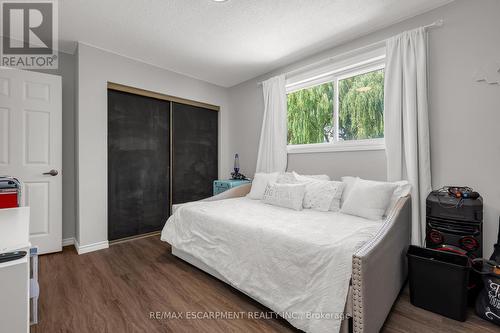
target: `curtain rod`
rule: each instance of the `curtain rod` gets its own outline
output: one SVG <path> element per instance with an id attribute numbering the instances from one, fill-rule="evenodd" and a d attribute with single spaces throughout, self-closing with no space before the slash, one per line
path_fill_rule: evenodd
<path id="1" fill-rule="evenodd" d="M 293 73 L 300 72 L 310 67 L 314 67 L 325 62 L 328 62 L 337 58 L 343 56 L 347 55 L 351 53 L 356 53 L 362 50 L 367 49 L 378 46 L 382 46 L 386 41 L 385 39 L 356 49 L 348 51 L 344 53 L 320 60 L 311 64 L 292 70 L 284 74 L 289 75 Z M 434 22 L 427 25 L 421 27 L 427 29 L 433 28 L 440 27 L 444 25 L 444 19 L 439 19 Z M 256 82 L 258 86 L 261 86 L 263 81 Z"/>

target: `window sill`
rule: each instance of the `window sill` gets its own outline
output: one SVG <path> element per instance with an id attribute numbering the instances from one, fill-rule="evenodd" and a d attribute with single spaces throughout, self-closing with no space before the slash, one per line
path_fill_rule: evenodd
<path id="1" fill-rule="evenodd" d="M 316 153 L 337 152 L 360 151 L 385 150 L 385 139 L 368 139 L 366 140 L 360 140 L 342 141 L 334 143 L 305 144 L 297 145 L 288 145 L 287 150 L 288 154 Z"/>

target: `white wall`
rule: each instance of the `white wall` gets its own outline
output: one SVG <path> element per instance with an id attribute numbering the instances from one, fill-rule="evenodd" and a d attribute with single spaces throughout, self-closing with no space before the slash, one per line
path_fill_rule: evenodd
<path id="1" fill-rule="evenodd" d="M 430 124 L 433 189 L 446 185 L 469 185 L 483 194 L 485 208 L 484 223 L 485 255 L 489 256 L 496 238 L 500 208 L 500 141 L 498 137 L 500 130 L 500 86 L 478 83 L 473 80 L 475 71 L 486 65 L 500 62 L 500 21 L 497 16 L 500 11 L 500 0 L 458 0 L 453 3 L 371 34 L 236 86 L 229 89 L 230 121 L 230 152 L 239 152 L 242 172 L 249 175 L 254 174 L 263 110 L 263 101 L 261 89 L 257 82 L 279 73 L 284 73 L 307 64 L 365 46 L 406 30 L 431 23 L 442 17 L 445 21 L 444 26 L 430 31 L 429 36 L 430 58 L 429 62 L 430 82 Z M 385 151 L 331 153 L 290 155 L 288 169 L 307 173 L 318 172 L 326 173 L 335 178 L 348 174 L 356 174 L 368 178 L 385 179 Z"/>
<path id="2" fill-rule="evenodd" d="M 308 174 L 327 174 L 334 179 L 340 179 L 341 176 L 348 175 L 360 176 L 365 179 L 382 180 L 386 180 L 386 159 L 384 150 L 366 151 L 325 153 L 293 154 L 288 154 L 288 170 L 293 170 L 299 173 Z M 337 162 L 332 164 L 332 155 L 334 155 Z"/>
<path id="3" fill-rule="evenodd" d="M 33 70 L 40 72 L 62 76 L 62 171 L 62 190 L 63 194 L 62 205 L 62 239 L 74 238 L 75 232 L 75 158 L 75 89 L 74 85 L 75 81 L 75 55 L 59 52 L 59 68 L 47 70 Z"/>
<path id="4" fill-rule="evenodd" d="M 80 43 L 77 50 L 77 165 L 77 195 L 78 199 L 77 212 L 77 239 L 81 247 L 107 241 L 107 85 L 108 81 L 175 96 L 220 106 L 219 122 L 219 171 L 220 175 L 227 175 L 230 170 L 226 144 L 229 140 L 227 133 L 227 89 L 166 70 Z"/>
<path id="5" fill-rule="evenodd" d="M 474 82 L 474 73 L 483 66 L 500 62 L 500 0 L 467 1 L 461 0 L 447 7 L 441 12 L 446 22 L 444 27 L 431 33 L 430 54 L 430 71 L 431 75 L 430 96 L 430 116 L 433 187 L 438 187 L 449 184 L 468 185 L 480 192 L 484 198 L 484 255 L 489 257 L 493 249 L 493 244 L 496 240 L 500 213 L 500 141 L 498 137 L 500 133 L 500 86 Z"/>

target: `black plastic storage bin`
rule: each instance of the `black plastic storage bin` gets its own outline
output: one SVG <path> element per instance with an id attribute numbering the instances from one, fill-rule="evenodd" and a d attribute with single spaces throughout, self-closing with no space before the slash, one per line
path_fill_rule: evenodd
<path id="1" fill-rule="evenodd" d="M 467 288 L 468 284 L 470 267 L 469 258 L 465 256 L 447 252 L 414 246 L 410 246 L 407 253 L 409 267 L 410 299 L 411 303 L 416 306 L 442 315 L 460 321 L 465 321 L 466 317 L 467 303 Z"/>

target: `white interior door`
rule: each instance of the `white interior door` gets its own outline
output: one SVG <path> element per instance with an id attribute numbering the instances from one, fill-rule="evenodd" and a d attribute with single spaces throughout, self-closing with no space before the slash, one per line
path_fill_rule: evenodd
<path id="1" fill-rule="evenodd" d="M 30 207 L 30 240 L 32 244 L 38 246 L 40 253 L 45 253 L 61 251 L 62 243 L 62 126 L 61 77 L 52 75 L 6 68 L 0 68 L 0 175 L 9 175 L 17 178 L 24 183 L 23 192 L 23 200 L 25 205 Z"/>

